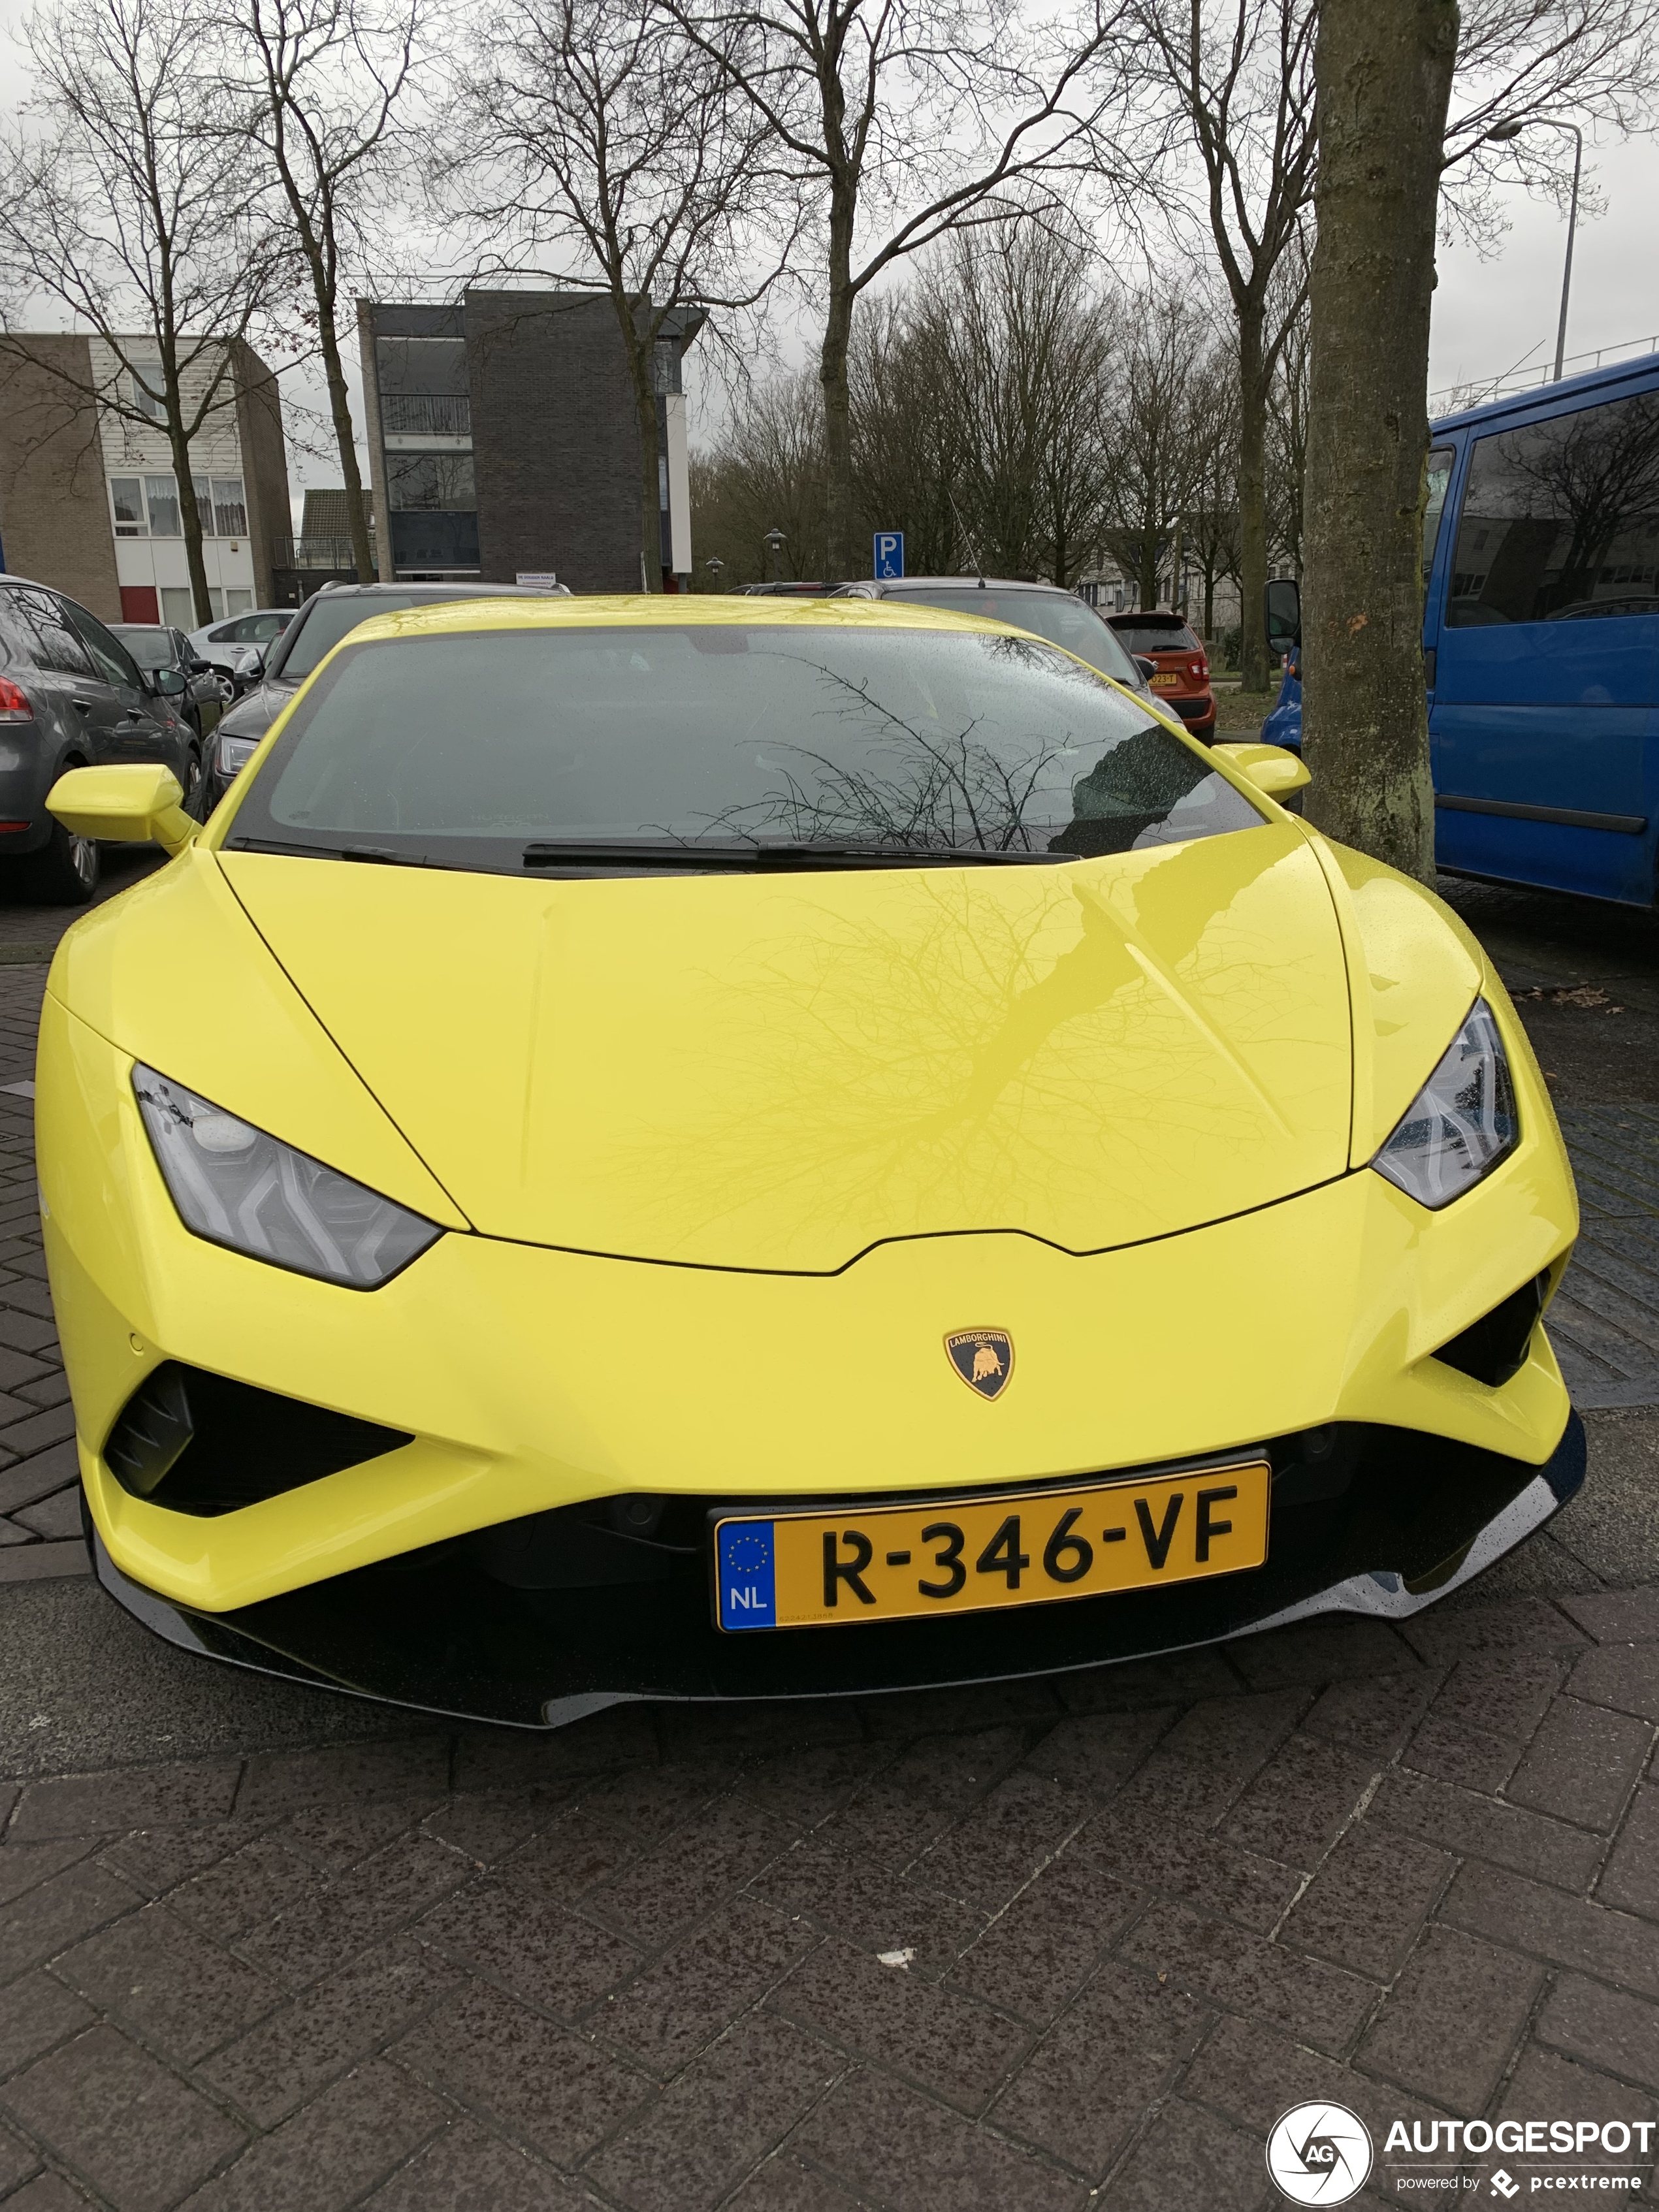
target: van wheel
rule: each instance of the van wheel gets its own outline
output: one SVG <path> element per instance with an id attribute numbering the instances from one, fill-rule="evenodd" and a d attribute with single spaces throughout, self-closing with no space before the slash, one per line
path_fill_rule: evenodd
<path id="1" fill-rule="evenodd" d="M 50 842 L 40 852 L 19 863 L 19 877 L 27 894 L 45 905 L 81 905 L 89 903 L 97 891 L 100 872 L 100 851 L 95 841 L 73 835 L 60 823 L 54 821 Z"/>

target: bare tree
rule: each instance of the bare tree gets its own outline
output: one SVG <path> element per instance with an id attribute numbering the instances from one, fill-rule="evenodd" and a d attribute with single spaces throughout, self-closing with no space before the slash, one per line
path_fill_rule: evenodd
<path id="1" fill-rule="evenodd" d="M 216 413 L 236 404 L 237 345 L 288 274 L 283 240 L 272 234 L 239 136 L 216 123 L 200 78 L 202 21 L 179 0 L 58 0 L 27 18 L 22 34 L 34 67 L 36 88 L 0 149 L 10 181 L 9 220 L 0 235 L 0 282 L 9 305 L 0 346 L 14 358 L 34 358 L 16 326 L 39 301 L 94 333 L 114 360 L 114 372 L 80 385 L 58 350 L 35 362 L 115 419 L 166 431 L 173 459 L 185 547 L 198 622 L 212 618 L 190 444 Z"/>
<path id="2" fill-rule="evenodd" d="M 1136 579 L 1139 605 L 1151 609 L 1158 603 L 1160 575 L 1192 509 L 1200 505 L 1206 453 L 1214 448 L 1206 434 L 1209 418 L 1207 381 L 1198 374 L 1210 325 L 1206 307 L 1184 283 L 1153 288 L 1125 318 L 1127 333 L 1118 371 L 1105 540 L 1121 569 Z"/>
<path id="3" fill-rule="evenodd" d="M 658 408 L 659 345 L 690 307 L 750 309 L 764 295 L 786 257 L 793 232 L 762 219 L 778 201 L 765 124 L 738 93 L 740 27 L 718 27 L 702 40 L 687 40 L 649 0 L 507 0 L 482 23 L 453 106 L 446 179 L 470 216 L 501 236 L 501 256 L 550 246 L 573 255 L 580 276 L 603 285 L 616 312 L 634 394 L 641 443 L 642 580 L 648 590 L 660 588 Z"/>
<path id="4" fill-rule="evenodd" d="M 1242 593 L 1242 666 L 1245 690 L 1266 689 L 1267 649 L 1262 606 L 1268 556 L 1265 465 L 1268 398 L 1277 364 L 1301 300 L 1300 289 L 1274 283 L 1282 263 L 1301 239 L 1314 189 L 1316 161 L 1312 64 L 1316 16 L 1313 0 L 1140 0 L 1142 19 L 1202 170 L 1208 224 L 1237 323 L 1239 443 L 1237 480 Z"/>
<path id="5" fill-rule="evenodd" d="M 1130 31 L 1132 0 L 1085 0 L 1080 20 L 1030 31 L 1016 0 L 661 0 L 703 50 L 720 61 L 821 211 L 825 304 L 817 372 L 823 389 L 828 478 L 828 562 L 831 574 L 844 575 L 851 566 L 854 511 L 849 353 L 855 304 L 883 272 L 951 229 L 983 217 L 994 197 L 1094 148 L 1098 171 L 1121 198 L 1144 182 L 1146 164 L 1127 150 L 1139 124 L 1119 56 Z"/>
<path id="6" fill-rule="evenodd" d="M 1304 572 L 1304 501 L 1309 427 L 1310 322 L 1306 296 L 1308 276 L 1304 250 L 1300 241 L 1280 265 L 1280 282 L 1300 302 L 1284 322 L 1284 337 L 1267 398 L 1266 480 L 1268 556 L 1287 561 L 1299 580 Z"/>
<path id="7" fill-rule="evenodd" d="M 1422 659 L 1422 532 L 1428 439 L 1426 374 L 1437 208 L 1458 28 L 1456 0 L 1324 0 L 1317 55 L 1322 143 L 1312 286 L 1304 724 L 1312 818 L 1334 836 L 1431 883 L 1434 873 L 1433 806 Z"/>
<path id="8" fill-rule="evenodd" d="M 375 574 L 337 324 L 342 260 L 363 244 L 363 228 L 392 145 L 397 110 L 410 83 L 424 0 L 231 0 L 222 24 L 228 94 L 285 208 L 311 292 L 333 431 L 344 482 L 348 525 L 358 578 L 368 583 Z"/>
<path id="9" fill-rule="evenodd" d="M 1237 582 L 1241 559 L 1237 496 L 1237 421 L 1236 351 L 1231 345 L 1215 344 L 1194 371 L 1192 397 L 1195 449 L 1192 492 L 1187 511 L 1186 538 L 1203 590 L 1201 634 L 1207 641 L 1215 636 L 1215 597 L 1218 585 L 1224 579 Z"/>
<path id="10" fill-rule="evenodd" d="M 791 580 L 823 577 L 826 500 L 822 410 L 815 378 L 810 370 L 777 377 L 741 395 L 717 452 L 692 459 L 691 491 L 696 542 L 720 568 L 704 568 L 697 580 L 701 588 L 721 589 L 766 579 L 770 570 L 766 539 L 774 531 L 782 533 L 776 566 Z"/>

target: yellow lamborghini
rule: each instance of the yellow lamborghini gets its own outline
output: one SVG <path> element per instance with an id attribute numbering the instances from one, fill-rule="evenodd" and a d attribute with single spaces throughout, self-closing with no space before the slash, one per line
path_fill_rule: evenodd
<path id="1" fill-rule="evenodd" d="M 1539 1320 L 1577 1233 L 1574 1189 L 1544 1085 L 1498 979 L 1459 921 L 1418 885 L 1323 839 L 1282 805 L 1307 773 L 1271 746 L 1206 746 L 1054 646 L 993 623 L 892 602 L 477 601 L 377 618 L 352 633 L 297 694 L 204 830 L 154 766 L 74 770 L 51 809 L 77 836 L 159 840 L 171 863 L 71 930 L 50 971 L 36 1104 L 42 1207 L 98 1571 L 109 1592 L 165 1637 L 227 1660 L 427 1708 L 548 1727 L 617 1698 L 791 1696 L 978 1680 L 1151 1654 L 1335 1610 L 1399 1618 L 1463 1582 L 1538 1525 L 1583 1480 L 1583 1441 Z"/>

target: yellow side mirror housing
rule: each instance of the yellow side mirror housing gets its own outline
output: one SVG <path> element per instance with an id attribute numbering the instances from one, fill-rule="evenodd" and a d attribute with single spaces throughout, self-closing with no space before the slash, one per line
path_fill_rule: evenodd
<path id="1" fill-rule="evenodd" d="M 1227 743 L 1212 745 L 1212 750 L 1226 757 L 1236 769 L 1266 795 L 1279 799 L 1311 784 L 1310 772 L 1300 757 L 1286 748 L 1263 743 Z"/>
<path id="2" fill-rule="evenodd" d="M 47 795 L 47 810 L 75 836 L 112 842 L 155 842 L 172 856 L 184 850 L 196 836 L 199 826 L 182 811 L 182 787 L 170 770 L 157 763 L 132 763 L 73 769 L 60 777 Z"/>

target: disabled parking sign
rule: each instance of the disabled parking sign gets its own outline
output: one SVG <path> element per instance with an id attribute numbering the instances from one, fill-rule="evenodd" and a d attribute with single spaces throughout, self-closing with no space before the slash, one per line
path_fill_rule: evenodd
<path id="1" fill-rule="evenodd" d="M 902 532 L 876 532 L 873 542 L 873 576 L 876 580 L 899 580 L 904 576 L 904 540 Z"/>

